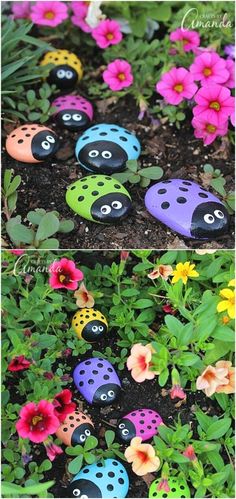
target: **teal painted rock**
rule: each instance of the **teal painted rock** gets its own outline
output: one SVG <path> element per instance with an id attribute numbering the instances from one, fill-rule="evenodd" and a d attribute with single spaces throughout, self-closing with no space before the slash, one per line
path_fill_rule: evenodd
<path id="1" fill-rule="evenodd" d="M 189 498 L 191 497 L 189 488 L 186 481 L 183 479 L 178 477 L 174 477 L 172 478 L 168 478 L 168 483 L 170 488 L 170 492 L 165 492 L 165 490 L 162 490 L 158 491 L 157 488 L 160 482 L 161 482 L 161 478 L 157 479 L 154 481 L 152 483 L 149 490 L 149 498 L 179 498 L 177 499 L 184 498 Z"/>

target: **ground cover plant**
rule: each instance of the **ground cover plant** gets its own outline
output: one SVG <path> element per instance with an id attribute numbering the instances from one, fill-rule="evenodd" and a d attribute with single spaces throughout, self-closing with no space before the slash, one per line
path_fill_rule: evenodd
<path id="1" fill-rule="evenodd" d="M 2 497 L 68 497 L 67 487 L 71 479 L 83 466 L 108 457 L 118 459 L 124 464 L 130 479 L 128 497 L 148 497 L 149 486 L 155 479 L 159 479 L 157 491 L 166 497 L 173 479 L 184 479 L 190 488 L 189 497 L 235 497 L 233 461 L 234 381 L 233 355 L 234 351 L 234 251 L 207 250 L 157 251 L 148 250 L 122 251 L 78 251 L 12 250 L 2 252 L 2 326 L 2 412 L 3 474 Z M 72 377 L 73 370 L 78 363 L 91 357 L 105 358 L 114 366 L 123 384 L 119 399 L 111 405 L 98 408 L 87 403 L 75 387 Z M 130 411 L 144 407 L 158 411 L 165 425 L 159 426 L 157 435 L 145 445 L 135 437 L 127 447 L 118 441 L 115 433 L 118 420 Z M 91 417 L 95 427 L 95 436 L 88 436 L 84 446 L 67 447 L 54 435 L 60 423 L 75 407 Z M 77 337 L 71 323 L 75 310 L 93 307 L 100 310 L 108 320 L 109 328 L 105 337 L 93 345 Z M 140 452 L 145 454 L 145 460 L 140 463 Z"/>
<path id="2" fill-rule="evenodd" d="M 49 163 L 37 165 L 37 174 L 34 166 L 12 160 L 5 152 L 3 139 L 3 167 L 21 176 L 22 180 L 14 216 L 20 216 L 30 229 L 27 213 L 33 209 L 56 210 L 63 220 L 73 218 L 74 228 L 65 236 L 59 232 L 58 240 L 61 247 L 118 247 L 199 247 L 199 242 L 184 239 L 169 231 L 147 213 L 143 201 L 147 187 L 160 179 L 183 178 L 196 181 L 203 187 L 212 190 L 223 200 L 232 216 L 234 209 L 234 198 L 232 180 L 234 168 L 233 148 L 234 138 L 234 58 L 233 34 L 234 16 L 233 2 L 185 2 L 90 2 L 48 2 L 3 2 L 3 137 L 24 122 L 48 123 L 53 130 L 58 131 L 52 119 L 51 103 L 59 94 L 54 85 L 50 85 L 44 80 L 52 65 L 39 66 L 44 52 L 55 49 L 67 49 L 76 53 L 82 61 L 84 74 L 75 91 L 90 99 L 95 109 L 94 122 L 116 123 L 135 132 L 140 140 L 143 151 L 138 161 L 128 161 L 126 171 L 114 175 L 129 189 L 133 202 L 133 213 L 117 227 L 111 226 L 104 227 L 85 221 L 71 212 L 65 201 L 65 191 L 72 181 L 83 176 L 73 150 L 79 133 L 60 130 L 61 147 L 55 157 Z M 205 247 L 233 248 L 233 215 L 229 233 L 223 240 L 204 243 Z M 5 245 L 15 245 L 15 239 L 10 236 L 5 217 L 3 221 Z M 19 241 L 21 246 L 34 244 L 29 239 Z M 170 87 L 170 81 L 175 83 L 173 91 Z"/>

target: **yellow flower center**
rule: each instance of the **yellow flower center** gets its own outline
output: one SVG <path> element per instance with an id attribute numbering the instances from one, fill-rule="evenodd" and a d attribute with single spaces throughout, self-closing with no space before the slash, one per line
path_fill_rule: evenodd
<path id="1" fill-rule="evenodd" d="M 120 73 L 118 74 L 118 78 L 120 81 L 124 81 L 125 79 L 126 78 L 124 73 Z"/>
<path id="2" fill-rule="evenodd" d="M 115 36 L 111 33 L 108 33 L 106 36 L 106 37 L 108 40 L 112 40 L 114 37 Z"/>
<path id="3" fill-rule="evenodd" d="M 44 17 L 46 19 L 51 20 L 55 18 L 55 13 L 51 11 L 47 11 L 49 12 L 45 12 Z"/>
<path id="4" fill-rule="evenodd" d="M 222 323 L 224 324 L 228 324 L 228 323 L 230 320 L 228 316 L 224 316 L 223 318 L 222 316 Z"/>
<path id="5" fill-rule="evenodd" d="M 38 423 L 39 422 L 43 420 L 43 417 L 38 415 L 36 417 L 35 415 L 32 419 L 32 422 L 33 426 L 36 426 Z"/>
<path id="6" fill-rule="evenodd" d="M 203 72 L 204 75 L 206 76 L 210 76 L 212 74 L 212 70 L 209 68 L 205 68 Z"/>
<path id="7" fill-rule="evenodd" d="M 210 133 L 214 133 L 216 130 L 216 126 L 209 124 L 206 126 L 206 130 Z"/>
<path id="8" fill-rule="evenodd" d="M 59 281 L 62 283 L 65 281 L 66 277 L 67 276 L 61 275 L 59 277 Z"/>
<path id="9" fill-rule="evenodd" d="M 184 45 L 188 44 L 189 42 L 189 40 L 185 39 L 182 40 L 182 41 Z"/>
<path id="10" fill-rule="evenodd" d="M 182 84 L 177 84 L 174 86 L 174 90 L 179 93 L 183 91 L 183 87 L 184 88 Z"/>
<path id="11" fill-rule="evenodd" d="M 218 101 L 212 101 L 210 104 L 209 108 L 210 106 L 210 108 L 215 110 L 218 111 L 220 110 L 220 105 Z"/>

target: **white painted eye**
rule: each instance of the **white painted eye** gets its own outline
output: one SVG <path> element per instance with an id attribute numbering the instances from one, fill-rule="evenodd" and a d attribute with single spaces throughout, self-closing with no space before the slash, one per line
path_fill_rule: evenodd
<path id="1" fill-rule="evenodd" d="M 69 114 L 64 114 L 62 117 L 63 121 L 67 121 L 71 119 L 71 115 Z"/>
<path id="2" fill-rule="evenodd" d="M 104 214 L 106 215 L 110 213 L 111 211 L 111 207 L 108 205 L 104 205 L 102 206 L 100 211 Z"/>
<path id="3" fill-rule="evenodd" d="M 222 219 L 224 218 L 224 215 L 222 211 L 220 210 L 216 210 L 215 209 L 214 214 L 217 218 Z"/>
<path id="4" fill-rule="evenodd" d="M 73 494 L 75 497 L 79 497 L 80 495 L 80 490 L 79 489 L 75 489 L 73 490 Z"/>
<path id="5" fill-rule="evenodd" d="M 46 141 L 44 141 L 41 143 L 41 147 L 45 150 L 49 150 L 50 148 L 50 143 Z"/>
<path id="6" fill-rule="evenodd" d="M 102 401 L 108 400 L 107 399 L 107 395 L 106 394 L 102 394 L 100 398 Z"/>
<path id="7" fill-rule="evenodd" d="M 81 121 L 82 120 L 82 116 L 79 114 L 73 114 L 72 117 L 74 121 Z"/>
<path id="8" fill-rule="evenodd" d="M 128 429 L 124 429 L 123 431 L 122 429 L 122 435 L 123 435 L 125 436 L 129 434 L 129 430 Z"/>
<path id="9" fill-rule="evenodd" d="M 99 326 L 99 328 L 98 328 L 101 333 L 104 329 L 103 326 Z"/>
<path id="10" fill-rule="evenodd" d="M 85 442 L 86 438 L 86 437 L 83 433 L 80 437 L 80 441 L 83 442 Z"/>
<path id="11" fill-rule="evenodd" d="M 87 437 L 91 435 L 91 433 L 89 429 L 86 429 L 85 432 L 85 434 Z"/>
<path id="12" fill-rule="evenodd" d="M 112 208 L 117 209 L 115 210 L 121 209 L 123 205 L 122 204 L 120 201 L 114 201 L 111 203 L 112 207 Z"/>
<path id="13" fill-rule="evenodd" d="M 125 428 L 125 424 L 124 423 L 120 423 L 122 424 L 119 424 L 119 428 L 121 429 Z"/>
<path id="14" fill-rule="evenodd" d="M 56 74 L 57 74 L 57 77 L 61 79 L 64 78 L 66 73 L 65 72 L 63 69 L 59 69 L 61 70 L 58 70 Z"/>
<path id="15" fill-rule="evenodd" d="M 88 499 L 88 496 L 83 494 L 81 497 L 81 499 Z"/>
<path id="16" fill-rule="evenodd" d="M 110 159 L 112 157 L 112 153 L 109 151 L 103 151 L 102 153 L 102 157 L 105 159 Z"/>
<path id="17" fill-rule="evenodd" d="M 53 136 L 48 135 L 47 137 L 46 135 L 46 138 L 49 143 L 54 144 L 55 142 L 55 140 Z"/>
<path id="18" fill-rule="evenodd" d="M 65 74 L 67 79 L 71 79 L 73 77 L 73 73 L 70 71 L 66 71 Z"/>
<path id="19" fill-rule="evenodd" d="M 109 397 L 113 397 L 115 394 L 113 390 L 109 390 L 111 391 L 108 391 L 108 395 Z"/>
<path id="20" fill-rule="evenodd" d="M 207 224 L 211 224 L 214 223 L 215 219 L 213 215 L 211 214 L 207 214 L 205 215 L 204 216 L 204 220 Z"/>
<path id="21" fill-rule="evenodd" d="M 97 326 L 93 326 L 92 329 L 93 332 L 97 332 L 98 331 L 98 327 Z"/>
<path id="22" fill-rule="evenodd" d="M 97 150 L 91 150 L 88 154 L 89 157 L 93 158 L 98 156 L 99 155 L 99 151 Z"/>

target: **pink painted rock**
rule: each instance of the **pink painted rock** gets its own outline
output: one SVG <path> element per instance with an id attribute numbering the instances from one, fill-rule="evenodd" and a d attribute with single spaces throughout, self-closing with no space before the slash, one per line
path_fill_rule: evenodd
<path id="1" fill-rule="evenodd" d="M 69 130 L 73 131 L 77 131 L 82 130 L 89 125 L 93 118 L 93 106 L 88 100 L 83 97 L 79 95 L 64 95 L 59 97 L 52 102 L 52 106 L 58 108 L 53 114 L 53 116 L 58 125 Z"/>
<path id="2" fill-rule="evenodd" d="M 163 422 L 161 417 L 156 411 L 149 409 L 139 409 L 131 412 L 118 421 L 118 424 L 116 432 L 117 437 L 124 443 L 129 443 L 133 437 L 140 437 L 144 441 L 148 440 L 158 433 L 158 428 Z"/>

